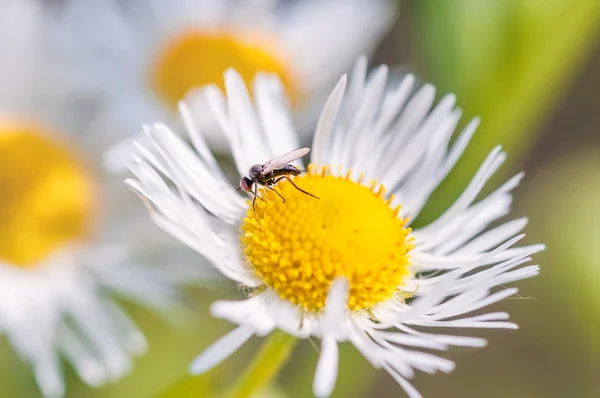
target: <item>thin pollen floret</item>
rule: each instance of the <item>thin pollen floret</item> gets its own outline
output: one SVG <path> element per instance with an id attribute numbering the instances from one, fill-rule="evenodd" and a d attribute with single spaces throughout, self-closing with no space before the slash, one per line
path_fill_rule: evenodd
<path id="1" fill-rule="evenodd" d="M 295 184 L 320 199 L 304 194 L 286 180 L 273 187 L 285 198 L 285 202 L 272 189 L 262 188 L 259 193 L 262 200 L 257 200 L 255 210 L 250 207 L 243 221 L 241 241 L 247 261 L 256 274 L 260 278 L 282 298 L 300 307 L 303 311 L 318 312 L 324 308 L 327 294 L 333 281 L 340 276 L 349 280 L 349 309 L 353 311 L 366 310 L 393 297 L 411 274 L 409 252 L 415 247 L 410 236 L 411 229 L 406 227 L 408 220 L 399 217 L 400 206 L 391 207 L 394 197 L 385 198 L 385 187 L 374 180 L 367 185 L 362 185 L 362 177 L 357 183 L 350 178 L 351 170 L 345 176 L 333 176 L 327 167 L 315 167 L 309 165 L 307 173 L 294 178 Z"/>

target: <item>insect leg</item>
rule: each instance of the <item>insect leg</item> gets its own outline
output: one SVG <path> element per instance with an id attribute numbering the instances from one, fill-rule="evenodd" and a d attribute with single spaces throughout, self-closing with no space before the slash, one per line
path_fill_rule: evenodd
<path id="1" fill-rule="evenodd" d="M 286 200 L 278 191 L 273 188 L 269 186 L 264 186 L 267 188 L 273 191 L 281 198 L 282 198 L 283 202 L 281 203 L 285 203 L 286 201 Z"/>
<path id="2" fill-rule="evenodd" d="M 258 190 L 257 186 L 259 185 L 255 184 L 254 190 L 253 194 L 254 196 L 252 204 L 253 212 L 255 212 L 255 202 L 258 195 L 257 194 L 257 188 Z"/>
<path id="3" fill-rule="evenodd" d="M 284 176 L 281 177 L 275 180 L 275 183 L 283 179 L 287 179 L 296 189 L 308 195 L 317 199 L 319 199 L 320 198 L 298 187 L 289 177 L 284 175 Z"/>
<path id="4" fill-rule="evenodd" d="M 265 201 L 263 198 L 258 195 L 258 184 L 255 184 L 254 186 L 254 190 L 252 193 L 254 197 L 252 203 L 253 211 L 255 211 L 255 202 L 257 198 L 263 201 Z"/>

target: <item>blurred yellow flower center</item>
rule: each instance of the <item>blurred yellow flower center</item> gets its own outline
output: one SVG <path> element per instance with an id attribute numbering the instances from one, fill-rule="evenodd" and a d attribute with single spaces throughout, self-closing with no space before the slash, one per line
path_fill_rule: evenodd
<path id="1" fill-rule="evenodd" d="M 285 87 L 288 98 L 294 98 L 297 93 L 292 84 L 289 68 L 281 58 L 282 51 L 276 47 L 274 43 L 265 42 L 263 38 L 246 35 L 225 33 L 217 34 L 191 30 L 179 35 L 168 41 L 159 53 L 152 70 L 151 80 L 155 89 L 166 103 L 174 108 L 190 89 L 210 84 L 218 85 L 223 90 L 223 74 L 230 67 L 235 68 L 250 87 L 256 73 L 260 71 L 275 73 L 279 75 Z"/>
<path id="2" fill-rule="evenodd" d="M 242 227 L 242 242 L 247 259 L 258 276 L 281 297 L 309 312 L 317 312 L 323 310 L 330 285 L 335 278 L 342 276 L 348 279 L 350 288 L 348 304 L 352 311 L 366 310 L 394 296 L 410 274 L 408 252 L 413 249 L 412 241 L 409 237 L 410 229 L 405 227 L 407 221 L 398 217 L 400 206 L 392 209 L 393 196 L 386 200 L 384 187 L 373 182 L 368 187 L 349 178 L 350 171 L 346 177 L 337 177 L 330 174 L 326 168 L 316 170 L 310 165 L 307 173 L 294 178 L 294 183 L 304 190 L 318 197 L 314 198 L 299 191 L 285 179 L 274 187 L 286 199 L 285 204 L 275 192 L 262 188 L 259 195 L 265 200 L 256 199 L 256 212 L 250 206 Z"/>
<path id="3" fill-rule="evenodd" d="M 77 160 L 67 147 L 36 127 L 28 124 L 5 123 L 0 120 L 0 262 L 25 267 L 33 266 L 61 246 L 85 234 L 90 226 L 93 203 L 93 188 L 90 180 Z"/>

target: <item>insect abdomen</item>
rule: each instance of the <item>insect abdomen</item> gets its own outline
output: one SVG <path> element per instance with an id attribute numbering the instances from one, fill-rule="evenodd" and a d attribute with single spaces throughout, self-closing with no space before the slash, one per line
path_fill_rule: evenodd
<path id="1" fill-rule="evenodd" d="M 298 168 L 292 165 L 288 165 L 278 170 L 279 172 L 280 170 L 282 174 L 286 174 L 299 175 L 301 172 Z"/>

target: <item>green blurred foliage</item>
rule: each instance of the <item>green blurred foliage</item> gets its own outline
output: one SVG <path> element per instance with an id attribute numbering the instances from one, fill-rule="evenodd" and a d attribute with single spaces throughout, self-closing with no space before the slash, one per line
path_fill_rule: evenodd
<path id="1" fill-rule="evenodd" d="M 423 0 L 414 2 L 415 14 L 412 22 L 419 61 L 426 78 L 437 86 L 440 93 L 452 92 L 457 95 L 459 106 L 464 109 L 463 123 L 475 116 L 482 116 L 482 122 L 470 145 L 453 172 L 436 193 L 424 213 L 424 218 L 430 220 L 441 213 L 458 195 L 468 182 L 489 151 L 500 143 L 509 154 L 508 162 L 517 166 L 539 136 L 541 126 L 563 98 L 563 94 L 597 42 L 600 29 L 600 0 L 457 0 L 451 1 Z M 506 166 L 501 169 L 495 182 L 516 170 Z"/>
<path id="2" fill-rule="evenodd" d="M 195 398 L 210 397 L 213 390 L 215 390 L 214 386 L 212 385 L 210 375 L 205 375 L 192 377 L 186 375 L 179 381 L 178 381 L 162 393 L 158 394 L 158 397 L 163 398 Z"/>
<path id="3" fill-rule="evenodd" d="M 546 283 L 545 290 L 553 292 L 554 300 L 547 303 L 562 307 L 564 313 L 578 331 L 578 339 L 589 354 L 595 356 L 600 363 L 600 157 L 600 147 L 591 146 L 572 150 L 546 164 L 530 178 L 532 183 L 527 192 L 522 205 L 530 216 L 532 227 L 530 232 L 547 243 L 549 250 L 542 257 L 546 262 L 544 279 Z"/>

